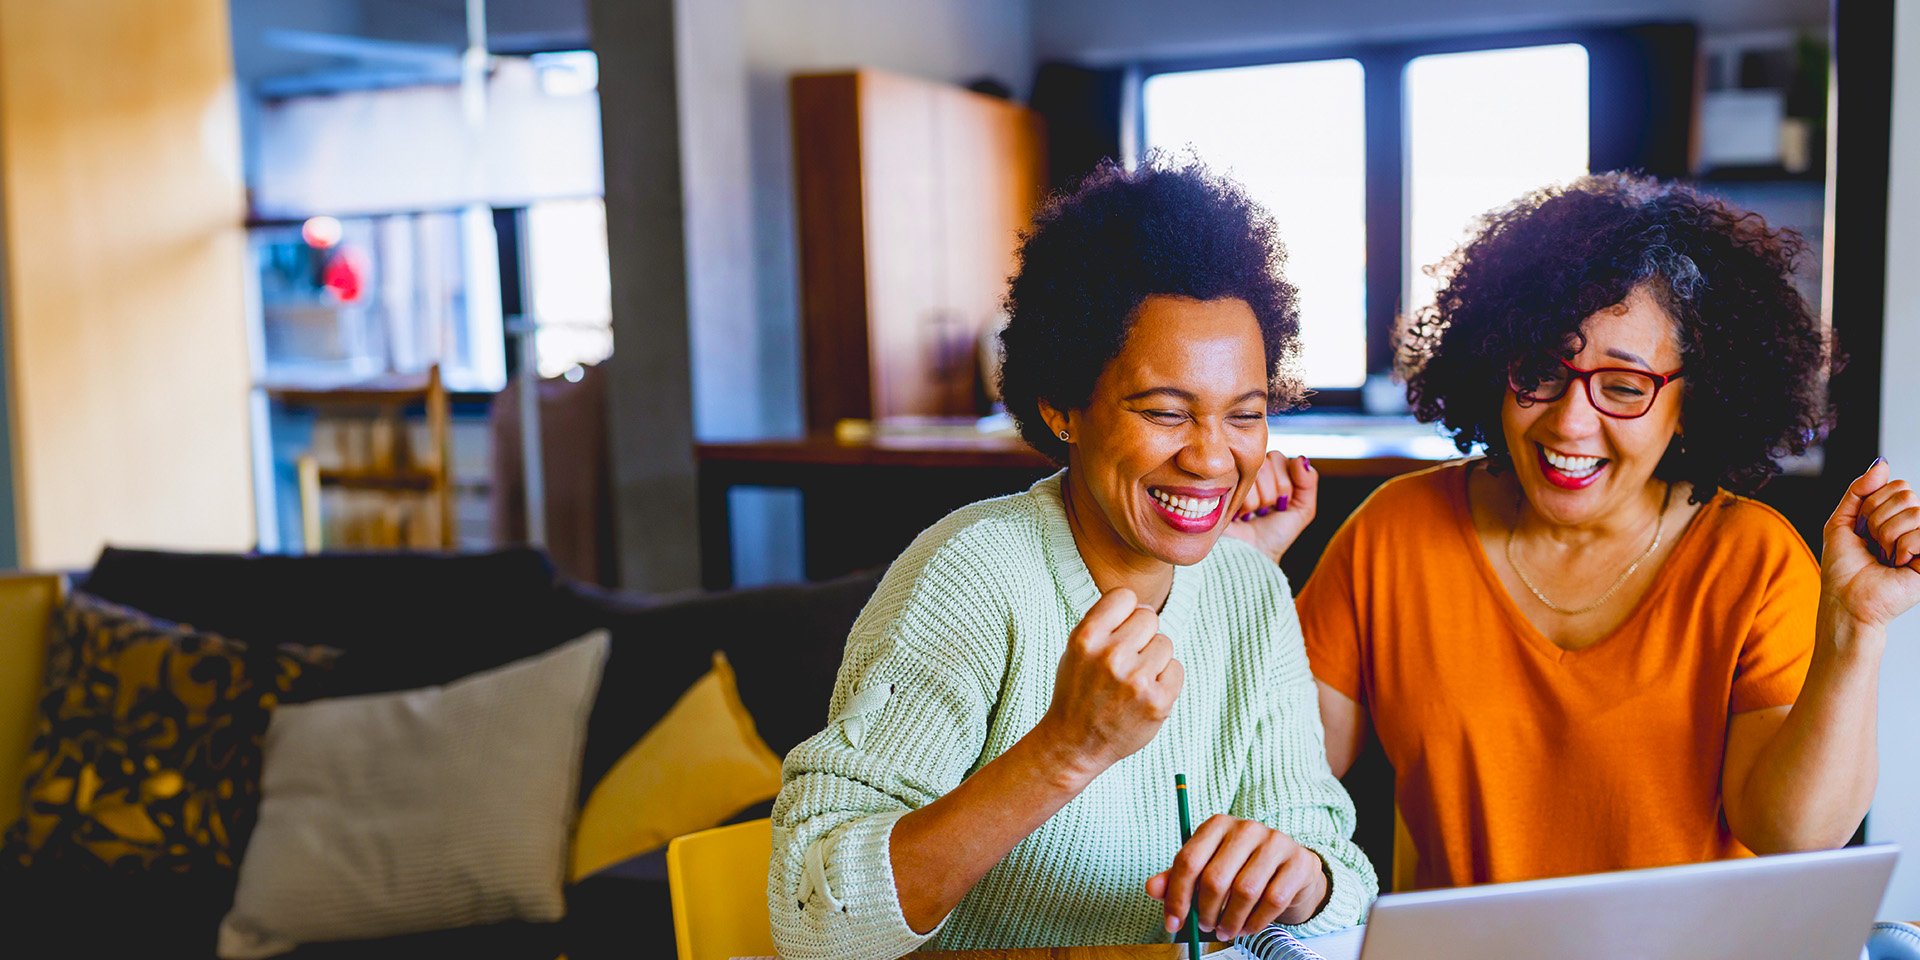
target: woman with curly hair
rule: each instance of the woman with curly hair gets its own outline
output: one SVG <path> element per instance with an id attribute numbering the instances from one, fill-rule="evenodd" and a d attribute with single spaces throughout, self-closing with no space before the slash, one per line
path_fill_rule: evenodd
<path id="1" fill-rule="evenodd" d="M 1395 767 L 1397 807 L 1414 845 L 1416 887 L 1434 887 L 1652 866 L 1845 844 L 1866 811 L 1875 785 L 1875 692 L 1886 624 L 1920 599 L 1920 498 L 1879 460 L 1851 487 L 1826 526 L 1822 564 L 1780 514 L 1746 496 L 1779 470 L 1778 457 L 1806 450 L 1822 422 L 1827 339 L 1791 280 L 1799 239 L 1687 187 L 1611 173 L 1537 192 L 1487 216 L 1477 235 L 1442 264 L 1443 289 L 1401 339 L 1410 397 L 1419 419 L 1444 425 L 1464 452 L 1481 445 L 1485 455 L 1396 479 L 1382 486 L 1339 530 L 1296 603 L 1319 689 L 1331 767 L 1344 774 L 1371 728 Z M 1878 563 L 1869 540 L 1901 567 Z"/>
<path id="2" fill-rule="evenodd" d="M 1283 254 L 1271 218 L 1237 187 L 1198 168 L 1152 161 L 1135 173 L 1107 165 L 1041 212 L 1024 240 L 1009 294 L 1002 391 L 1028 442 L 1065 468 L 1023 493 L 966 506 L 923 532 L 892 566 L 851 631 L 823 730 L 788 755 L 774 817 L 768 904 L 782 957 L 885 960 L 926 945 L 947 949 L 1164 941 L 1187 917 L 1197 894 L 1199 926 L 1226 937 L 1279 922 L 1311 935 L 1355 924 L 1378 888 L 1368 860 L 1352 842 L 1353 805 L 1324 760 L 1315 690 L 1284 576 L 1257 551 L 1220 535 L 1268 459 L 1266 415 L 1299 393 L 1288 371 L 1298 338 L 1294 290 L 1279 275 Z M 1192 808 L 1215 814 L 1182 846 L 1174 810 L 1175 773 L 1187 774 Z"/>

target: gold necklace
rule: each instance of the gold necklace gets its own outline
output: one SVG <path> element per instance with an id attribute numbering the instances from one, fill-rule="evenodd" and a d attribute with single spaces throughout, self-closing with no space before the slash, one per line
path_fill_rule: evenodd
<path id="1" fill-rule="evenodd" d="M 1516 503 L 1516 521 L 1506 538 L 1505 555 L 1511 567 L 1540 603 L 1556 613 L 1572 616 L 1588 613 L 1604 605 L 1658 548 L 1662 540 L 1665 515 L 1670 504 L 1672 487 L 1670 481 L 1666 487 L 1652 540 L 1647 549 L 1626 568 L 1600 597 L 1585 606 L 1571 609 L 1563 607 L 1548 598 L 1532 581 L 1518 563 L 1514 549 L 1520 504 Z"/>

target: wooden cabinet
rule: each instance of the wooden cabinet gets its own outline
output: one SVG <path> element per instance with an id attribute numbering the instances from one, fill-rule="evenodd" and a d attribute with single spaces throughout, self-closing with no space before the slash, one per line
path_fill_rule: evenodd
<path id="1" fill-rule="evenodd" d="M 979 339 L 997 324 L 1020 233 L 1045 194 L 1045 147 L 1043 126 L 1037 114 L 1017 104 L 948 85 L 870 70 L 794 76 L 791 93 L 799 231 L 808 425 L 827 430 L 840 419 L 916 415 L 970 415 L 978 412 Z"/>

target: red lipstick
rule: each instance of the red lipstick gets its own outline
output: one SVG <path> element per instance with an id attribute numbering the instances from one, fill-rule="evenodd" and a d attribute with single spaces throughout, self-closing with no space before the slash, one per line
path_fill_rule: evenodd
<path id="1" fill-rule="evenodd" d="M 1552 484 L 1562 489 L 1573 490 L 1583 489 L 1595 483 L 1611 463 L 1604 461 L 1590 473 L 1577 477 L 1568 475 L 1552 465 L 1547 459 L 1544 447 L 1536 443 L 1535 446 L 1537 463 L 1544 477 Z"/>
<path id="2" fill-rule="evenodd" d="M 1150 503 L 1158 515 L 1171 526 L 1183 533 L 1202 534 L 1212 530 L 1224 514 L 1227 496 L 1232 493 L 1231 488 L 1170 487 L 1155 486 L 1150 488 L 1147 494 Z M 1153 495 L 1153 490 L 1172 496 L 1201 500 L 1218 499 L 1210 513 L 1200 517 L 1191 517 L 1176 511 Z"/>

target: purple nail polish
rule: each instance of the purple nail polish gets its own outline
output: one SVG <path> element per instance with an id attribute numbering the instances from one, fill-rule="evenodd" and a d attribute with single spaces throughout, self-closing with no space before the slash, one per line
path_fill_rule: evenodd
<path id="1" fill-rule="evenodd" d="M 1237 520 L 1243 522 L 1250 521 L 1253 516 L 1249 513 L 1243 513 L 1238 515 Z"/>
<path id="2" fill-rule="evenodd" d="M 1276 508 L 1276 511 L 1284 511 L 1288 509 L 1290 499 L 1288 495 L 1284 495 L 1279 498 Z"/>
<path id="3" fill-rule="evenodd" d="M 1877 456 L 1869 466 L 1869 471 L 1875 467 L 1886 461 L 1886 458 L 1882 456 Z"/>
<path id="4" fill-rule="evenodd" d="M 1302 455 L 1302 464 L 1310 471 L 1314 470 L 1309 459 L 1306 455 Z"/>
<path id="5" fill-rule="evenodd" d="M 1259 517 L 1267 516 L 1272 511 L 1267 507 L 1262 507 L 1255 510 L 1255 515 Z"/>
<path id="6" fill-rule="evenodd" d="M 1863 515 L 1858 517 L 1854 526 L 1854 532 L 1864 541 L 1870 552 L 1880 564 L 1887 566 L 1895 566 L 1890 557 L 1884 552 L 1876 538 L 1871 535 L 1868 530 L 1866 517 Z"/>

